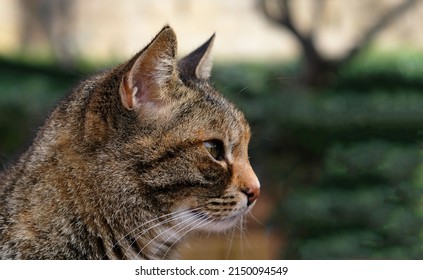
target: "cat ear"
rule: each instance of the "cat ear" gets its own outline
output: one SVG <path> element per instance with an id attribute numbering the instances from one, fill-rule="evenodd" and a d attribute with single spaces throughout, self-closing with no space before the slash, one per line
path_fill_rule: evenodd
<path id="1" fill-rule="evenodd" d="M 211 51 L 215 36 L 214 33 L 205 43 L 195 50 L 180 60 L 178 64 L 178 68 L 182 79 L 190 79 L 194 78 L 199 79 L 208 79 L 210 76 L 212 66 Z"/>
<path id="2" fill-rule="evenodd" d="M 156 36 L 149 45 L 136 56 L 136 59 L 128 73 L 122 79 L 119 89 L 122 103 L 126 109 L 138 112 L 142 109 L 157 108 L 164 104 L 166 98 L 163 94 L 175 74 L 176 64 L 176 60 L 177 42 L 175 33 L 171 27 L 165 26 Z"/>

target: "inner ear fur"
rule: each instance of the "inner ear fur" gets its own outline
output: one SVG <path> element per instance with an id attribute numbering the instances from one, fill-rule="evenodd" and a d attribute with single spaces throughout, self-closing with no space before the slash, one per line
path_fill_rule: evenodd
<path id="1" fill-rule="evenodd" d="M 119 91 L 122 103 L 125 108 L 129 110 L 134 110 L 139 112 L 150 107 L 160 107 L 165 101 L 166 88 L 174 77 L 176 70 L 176 62 L 177 42 L 175 33 L 171 27 L 165 26 L 156 36 L 146 48 L 138 54 L 136 59 L 131 68 L 123 77 L 121 82 Z"/>

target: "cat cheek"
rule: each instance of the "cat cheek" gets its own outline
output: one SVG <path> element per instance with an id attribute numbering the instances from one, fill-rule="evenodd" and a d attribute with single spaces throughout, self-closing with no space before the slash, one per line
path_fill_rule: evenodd
<path id="1" fill-rule="evenodd" d="M 228 185 L 230 180 L 230 174 L 224 167 L 217 163 L 212 162 L 214 163 L 208 164 L 203 164 L 199 166 L 198 165 L 198 169 L 201 173 L 204 179 L 208 184 L 219 185 L 223 187 Z"/>

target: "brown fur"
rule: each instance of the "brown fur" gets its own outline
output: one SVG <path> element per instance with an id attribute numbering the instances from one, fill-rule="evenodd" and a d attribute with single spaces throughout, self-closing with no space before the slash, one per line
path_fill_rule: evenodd
<path id="1" fill-rule="evenodd" d="M 151 259 L 174 258 L 174 250 L 185 235 L 199 230 L 220 231 L 232 227 L 254 204 L 259 192 L 259 183 L 248 161 L 247 148 L 250 135 L 249 127 L 242 113 L 218 93 L 208 82 L 210 71 L 210 50 L 214 37 L 177 63 L 176 58 L 176 37 L 172 29 L 166 26 L 149 45 L 127 62 L 111 70 L 94 76 L 80 84 L 52 113 L 27 152 L 0 179 L 0 259 L 125 259 L 138 258 Z M 206 142 L 218 140 L 224 145 L 224 159 L 216 158 L 206 148 Z"/>

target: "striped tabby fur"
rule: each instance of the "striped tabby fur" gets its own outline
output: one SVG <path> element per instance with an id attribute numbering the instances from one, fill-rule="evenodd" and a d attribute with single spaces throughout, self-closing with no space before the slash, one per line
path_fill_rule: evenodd
<path id="1" fill-rule="evenodd" d="M 40 130 L 33 144 L 14 166 L 10 167 L 0 178 L 0 259 L 163 259 L 174 258 L 177 245 L 194 231 L 223 231 L 233 227 L 256 202 L 260 186 L 248 160 L 247 148 L 251 132 L 243 114 L 217 92 L 208 81 L 211 66 L 210 51 L 214 36 L 199 48 L 179 61 L 176 60 L 176 37 L 172 28 L 166 26 L 146 47 L 127 62 L 113 69 L 96 75 L 83 82 L 54 110 Z"/>

